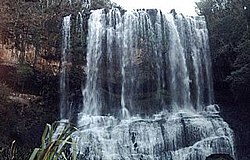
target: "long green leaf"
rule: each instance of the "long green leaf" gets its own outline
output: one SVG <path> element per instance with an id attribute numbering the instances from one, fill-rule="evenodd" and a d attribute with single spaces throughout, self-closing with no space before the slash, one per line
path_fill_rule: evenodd
<path id="1" fill-rule="evenodd" d="M 35 160 L 36 157 L 40 150 L 41 152 L 41 149 L 39 148 L 35 148 L 30 157 L 29 160 Z"/>
<path id="2" fill-rule="evenodd" d="M 78 129 L 69 123 L 65 122 L 61 122 L 55 121 L 52 125 L 46 124 L 46 126 L 42 136 L 42 141 L 41 148 L 35 148 L 29 160 L 57 160 L 60 158 L 67 160 L 67 157 L 65 153 L 65 148 L 66 150 L 67 145 L 71 145 L 73 148 L 73 153 L 71 154 L 71 158 L 72 160 L 76 160 L 77 155 L 76 152 L 76 143 L 74 143 L 71 136 L 74 132 L 78 130 Z M 63 129 L 61 133 L 59 133 L 57 137 L 54 137 L 57 139 L 52 139 L 55 133 L 57 128 L 62 123 L 64 124 Z"/>
<path id="3" fill-rule="evenodd" d="M 45 129 L 42 136 L 42 141 L 41 148 L 44 149 L 46 148 L 46 140 L 47 136 L 50 131 L 51 126 L 48 124 L 46 124 Z"/>

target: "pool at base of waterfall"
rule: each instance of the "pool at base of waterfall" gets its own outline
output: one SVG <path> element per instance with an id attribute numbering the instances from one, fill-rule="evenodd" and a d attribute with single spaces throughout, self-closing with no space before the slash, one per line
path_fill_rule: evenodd
<path id="1" fill-rule="evenodd" d="M 217 110 L 212 108 L 217 108 L 210 105 L 204 112 L 196 113 L 184 110 L 174 113 L 162 112 L 150 118 L 131 117 L 131 118 L 124 120 L 119 120 L 112 116 L 86 116 L 82 115 L 82 117 L 78 124 L 81 129 L 73 135 L 77 141 L 78 159 L 113 160 L 196 160 L 203 160 L 211 154 L 228 154 L 235 158 L 233 136 L 233 132 L 228 125 L 220 116 Z"/>

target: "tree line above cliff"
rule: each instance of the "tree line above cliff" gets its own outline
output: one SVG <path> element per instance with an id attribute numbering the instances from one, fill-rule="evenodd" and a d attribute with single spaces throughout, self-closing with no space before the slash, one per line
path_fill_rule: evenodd
<path id="1" fill-rule="evenodd" d="M 25 61 L 24 54 L 25 50 L 27 50 L 27 46 L 32 46 L 35 48 L 35 52 L 36 56 L 41 56 L 47 60 L 60 60 L 61 44 L 61 26 L 62 18 L 67 15 L 72 14 L 76 15 L 80 10 L 85 14 L 89 14 L 89 11 L 93 9 L 104 8 L 111 7 L 112 3 L 108 0 L 96 0 L 91 2 L 91 5 L 88 5 L 88 1 L 76 0 L 68 1 L 70 0 L 10 0 L 0 0 L 0 36 L 1 44 L 6 44 L 11 49 L 15 49 L 21 53 L 20 62 Z"/>
<path id="2" fill-rule="evenodd" d="M 99 0 L 91 1 L 91 5 L 88 0 L 13 0 L 0 0 L 0 44 L 12 52 L 18 60 L 19 69 L 31 67 L 32 73 L 39 73 L 33 70 L 38 70 L 45 71 L 48 76 L 46 78 L 59 73 L 61 62 L 60 63 L 62 48 L 62 26 L 63 16 L 72 15 L 71 22 L 72 27 L 71 34 L 71 47 L 69 51 L 71 54 L 71 60 L 72 64 L 71 71 L 71 79 L 72 83 L 70 83 L 73 90 L 81 85 L 83 72 L 82 67 L 84 62 L 84 57 L 87 49 L 86 42 L 87 32 L 87 19 L 90 14 L 90 10 L 102 8 L 110 8 L 116 4 L 112 3 L 108 0 Z M 83 34 L 80 36 L 76 28 L 77 22 L 77 17 L 79 12 L 81 12 L 84 23 L 82 27 Z M 33 81 L 33 88 L 28 88 L 23 85 L 20 90 L 36 90 L 36 81 Z M 29 76 L 26 80 L 37 79 L 40 81 L 41 77 L 37 74 L 34 74 Z M 47 88 L 53 88 L 58 87 L 58 84 L 57 84 Z M 30 81 L 24 81 L 23 84 L 30 84 Z M 41 86 L 37 88 L 45 88 Z M 52 89 L 54 93 L 56 91 Z"/>

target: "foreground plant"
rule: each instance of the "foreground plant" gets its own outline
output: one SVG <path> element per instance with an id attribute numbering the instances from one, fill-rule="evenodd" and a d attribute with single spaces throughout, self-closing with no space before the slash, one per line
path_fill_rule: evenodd
<path id="1" fill-rule="evenodd" d="M 42 141 L 41 148 L 35 148 L 29 160 L 64 160 L 72 159 L 70 160 L 76 160 L 77 155 L 76 150 L 76 144 L 72 138 L 72 133 L 74 133 L 78 129 L 71 124 L 66 122 L 55 122 L 51 125 L 46 123 L 46 126 L 42 136 Z"/>
<path id="2" fill-rule="evenodd" d="M 16 147 L 16 141 L 14 140 L 11 144 L 11 146 L 10 147 L 2 148 L 0 151 L 0 159 L 3 158 L 6 160 L 14 160 L 16 155 L 16 150 L 17 152 Z"/>

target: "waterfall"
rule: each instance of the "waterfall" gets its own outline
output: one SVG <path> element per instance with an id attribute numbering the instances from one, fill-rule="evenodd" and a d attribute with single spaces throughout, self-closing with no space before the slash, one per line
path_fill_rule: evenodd
<path id="1" fill-rule="evenodd" d="M 213 94 L 211 74 L 211 69 L 207 31 L 203 18 L 185 17 L 181 15 L 164 14 L 158 10 L 139 10 L 129 11 L 122 13 L 117 9 L 113 9 L 109 11 L 101 10 L 94 11 L 90 16 L 89 22 L 87 65 L 87 78 L 86 87 L 83 92 L 84 98 L 84 109 L 82 113 L 92 115 L 112 114 L 124 117 L 130 115 L 142 114 L 164 110 L 175 111 L 182 109 L 194 110 L 201 111 L 203 107 L 213 102 Z"/>
<path id="2" fill-rule="evenodd" d="M 144 159 L 153 160 L 158 159 L 181 160 L 203 160 L 211 154 L 228 154 L 235 158 L 234 137 L 233 132 L 220 116 L 218 106 L 213 104 L 213 90 L 211 64 L 206 23 L 202 17 L 187 17 L 180 14 L 174 15 L 154 9 L 146 10 L 121 11 L 114 8 L 109 10 L 103 9 L 92 11 L 88 21 L 87 54 L 86 76 L 85 86 L 82 90 L 83 102 L 83 110 L 78 116 L 78 124 L 79 130 L 72 135 L 77 143 L 78 159 L 114 160 L 131 159 Z M 63 44 L 61 76 L 60 82 L 61 100 L 61 119 L 69 118 L 70 108 L 67 96 L 68 88 L 68 68 L 69 58 L 68 51 L 70 47 L 70 15 L 63 19 Z M 83 38 L 83 18 L 80 12 L 76 18 L 76 32 Z"/>
<path id="3" fill-rule="evenodd" d="M 86 87 L 83 91 L 84 101 L 84 108 L 83 113 L 91 115 L 99 115 L 102 108 L 104 99 L 102 99 L 103 97 L 101 91 L 101 77 L 100 64 L 104 49 L 102 45 L 103 41 L 105 37 L 105 32 L 106 32 L 104 27 L 106 23 L 105 15 L 100 13 L 104 12 L 101 10 L 97 10 L 97 11 L 93 13 L 90 17 L 89 21 L 92 21 L 96 23 L 89 23 L 89 29 L 88 42 L 88 46 L 87 51 L 88 49 L 87 58 L 87 73 L 88 77 L 87 78 Z"/>
<path id="4" fill-rule="evenodd" d="M 194 107 L 199 111 L 202 109 L 202 106 L 213 103 L 213 97 L 212 76 L 210 55 L 209 48 L 209 42 L 207 30 L 205 21 L 203 17 L 197 17 L 193 18 L 189 17 L 178 16 L 179 21 L 177 22 L 179 32 L 181 37 L 182 43 L 185 49 L 185 53 L 187 57 L 192 65 L 189 70 L 192 70 L 193 74 L 190 77 L 191 87 L 194 88 L 192 92 L 193 102 Z"/>
<path id="5" fill-rule="evenodd" d="M 172 15 L 169 14 L 165 16 L 169 24 L 169 54 L 170 78 L 170 91 L 172 99 L 172 105 L 174 106 L 175 110 L 179 108 L 184 108 L 191 109 L 190 106 L 190 94 L 189 77 L 187 68 L 187 64 L 186 57 L 184 51 L 184 47 L 181 43 L 180 34 L 177 29 L 174 18 Z"/>
<path id="6" fill-rule="evenodd" d="M 81 45 L 83 42 L 83 31 L 84 33 L 83 28 L 83 17 L 82 12 L 78 12 L 76 19 L 76 31 L 79 36 L 80 34 Z"/>
<path id="7" fill-rule="evenodd" d="M 63 39 L 62 44 L 62 50 L 61 61 L 60 80 L 60 118 L 62 119 L 69 118 L 70 111 L 69 108 L 68 96 L 67 95 L 69 91 L 69 87 L 68 83 L 69 81 L 68 72 L 69 58 L 70 40 L 70 23 L 71 15 L 70 15 L 63 18 L 62 35 Z"/>

